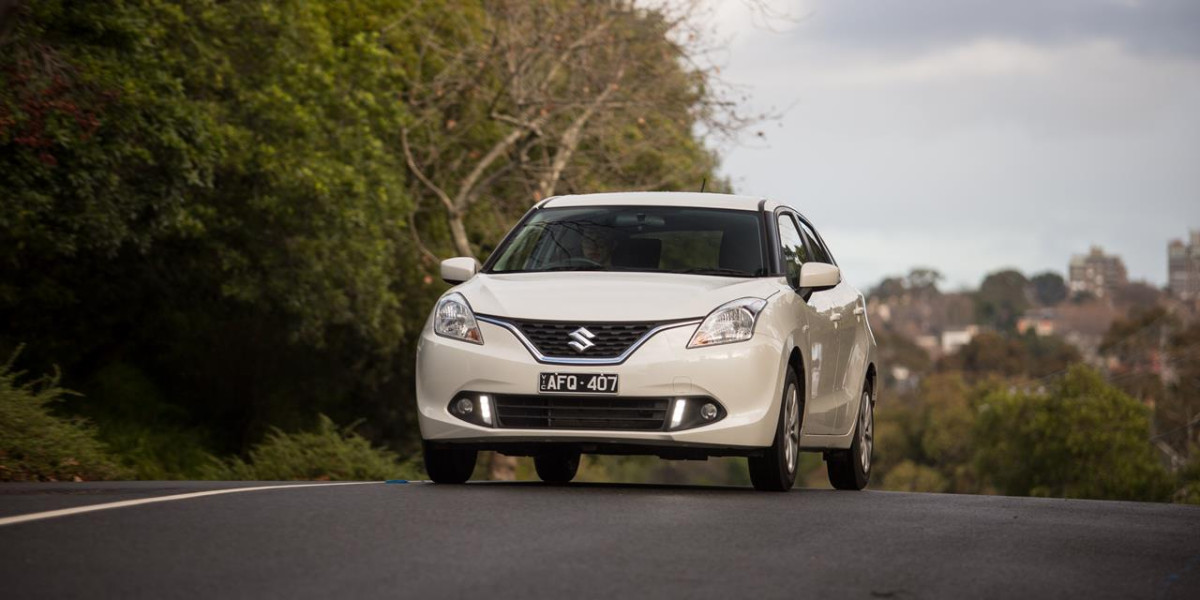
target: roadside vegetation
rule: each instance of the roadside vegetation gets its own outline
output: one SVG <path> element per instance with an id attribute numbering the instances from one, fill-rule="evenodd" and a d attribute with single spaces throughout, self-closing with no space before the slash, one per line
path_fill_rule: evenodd
<path id="1" fill-rule="evenodd" d="M 31 378 L 12 367 L 18 355 L 14 355 L 0 366 L 0 481 L 76 481 L 121 478 L 130 474 L 97 438 L 94 427 L 81 418 L 56 415 L 53 411 L 69 393 L 58 386 L 58 375 Z"/>
<path id="2" fill-rule="evenodd" d="M 979 290 L 944 293 L 937 289 L 937 273 L 919 268 L 907 277 L 886 279 L 868 295 L 876 306 L 887 305 L 888 318 L 873 321 L 885 368 L 883 395 L 877 411 L 877 464 L 873 486 L 879 489 L 1199 503 L 1200 449 L 1200 321 L 1196 309 L 1144 284 L 1132 283 L 1106 300 L 1068 294 L 1060 276 L 1048 272 L 1029 279 L 1012 270 L 990 274 Z M 976 326 L 980 328 L 969 342 L 935 360 L 913 340 L 922 332 Z M 1057 334 L 1019 331 L 1017 316 L 1048 312 L 1058 318 L 1057 327 L 1072 336 L 1073 344 Z"/>
<path id="3" fill-rule="evenodd" d="M 219 465 L 209 473 L 210 478 L 241 480 L 382 480 L 419 478 L 419 470 L 414 461 L 401 462 L 397 454 L 385 448 L 375 447 L 367 440 L 353 431 L 353 426 L 339 427 L 324 415 L 320 415 L 315 430 L 288 434 L 277 429 L 271 431 L 264 440 L 251 449 L 246 460 L 235 458 Z"/>

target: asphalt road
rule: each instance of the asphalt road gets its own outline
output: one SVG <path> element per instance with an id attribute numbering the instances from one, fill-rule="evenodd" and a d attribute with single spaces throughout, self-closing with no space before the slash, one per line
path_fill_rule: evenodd
<path id="1" fill-rule="evenodd" d="M 653 597 L 705 598 L 812 597 L 885 598 L 1200 598 L 1200 507 L 1114 502 L 799 489 L 785 494 L 757 493 L 746 489 L 586 484 L 552 487 L 534 483 L 484 483 L 453 486 L 384 484 L 250 491 L 138 505 L 0 525 L 0 598 L 138 597 L 151 598 L 371 597 L 598 598 Z M 0 519 L 44 511 L 269 483 L 144 483 L 0 484 Z"/>

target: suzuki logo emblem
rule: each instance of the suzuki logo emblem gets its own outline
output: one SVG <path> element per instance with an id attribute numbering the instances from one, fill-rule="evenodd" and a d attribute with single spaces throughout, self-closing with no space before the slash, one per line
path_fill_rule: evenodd
<path id="1" fill-rule="evenodd" d="M 569 346 L 576 350 L 579 354 L 596 345 L 591 341 L 596 336 L 584 327 L 581 327 L 568 335 L 573 341 L 569 342 Z"/>

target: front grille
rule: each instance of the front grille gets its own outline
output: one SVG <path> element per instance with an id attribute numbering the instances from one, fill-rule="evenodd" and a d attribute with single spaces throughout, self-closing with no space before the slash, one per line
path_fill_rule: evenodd
<path id="1" fill-rule="evenodd" d="M 610 323 L 587 323 L 513 320 L 512 322 L 537 349 L 543 356 L 558 357 L 614 358 L 619 356 L 659 324 L 654 322 Z M 570 334 L 583 326 L 596 337 L 590 340 L 595 345 L 580 353 L 569 345 L 572 341 Z"/>
<path id="2" fill-rule="evenodd" d="M 497 395 L 495 399 L 497 414 L 497 426 L 501 428 L 546 429 L 639 430 L 663 430 L 670 399 L 660 398 L 573 397 L 567 396 L 515 396 Z"/>

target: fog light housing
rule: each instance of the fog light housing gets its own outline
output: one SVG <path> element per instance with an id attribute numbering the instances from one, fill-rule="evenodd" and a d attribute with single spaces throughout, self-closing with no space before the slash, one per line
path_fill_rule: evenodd
<path id="1" fill-rule="evenodd" d="M 456 412 L 461 415 L 468 415 L 474 413 L 474 403 L 468 398 L 460 398 L 456 404 Z"/>
<path id="2" fill-rule="evenodd" d="M 666 425 L 667 431 L 679 431 L 711 424 L 724 418 L 727 413 L 720 403 L 709 397 L 680 397 L 673 399 L 667 414 L 668 418 Z"/>
<path id="3" fill-rule="evenodd" d="M 450 414 L 466 422 L 485 427 L 495 427 L 494 408 L 492 399 L 489 395 L 472 392 L 463 392 L 454 398 L 449 404 L 447 409 Z"/>

